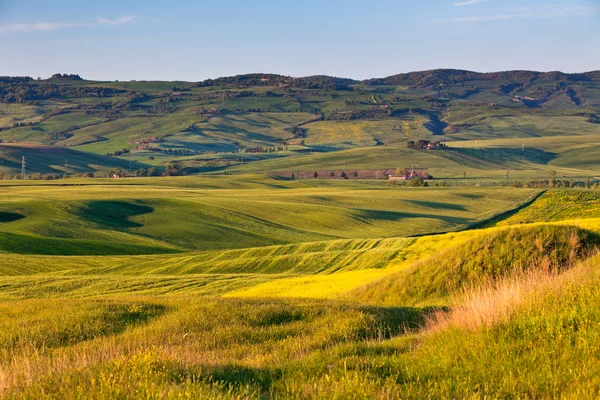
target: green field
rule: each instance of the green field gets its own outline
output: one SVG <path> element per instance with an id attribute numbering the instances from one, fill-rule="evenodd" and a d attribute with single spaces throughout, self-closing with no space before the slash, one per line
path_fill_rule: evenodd
<path id="1" fill-rule="evenodd" d="M 593 347 L 600 318 L 596 248 L 600 243 L 599 195 L 594 190 L 451 187 L 412 188 L 349 180 L 276 180 L 262 175 L 102 180 L 73 179 L 45 183 L 7 181 L 0 185 L 0 389 L 6 398 L 145 398 L 149 397 L 214 398 L 403 398 L 520 395 L 587 397 L 600 388 L 596 377 L 598 356 Z"/>
<path id="2" fill-rule="evenodd" d="M 600 302 L 600 202 L 598 157 L 600 153 L 600 82 L 596 73 L 570 75 L 516 71 L 492 75 L 442 69 L 359 82 L 323 76 L 294 78 L 264 73 L 197 82 L 103 82 L 68 79 L 0 81 L 5 101 L 0 107 L 0 399 L 206 398 L 215 399 L 596 398 L 600 392 Z M 398 169 L 428 172 L 434 179 L 407 182 L 386 179 Z M 425 150 L 418 140 L 443 141 L 439 149 Z M 26 180 L 20 180 L 22 156 L 26 159 Z"/>
<path id="3" fill-rule="evenodd" d="M 482 189 L 424 188 L 404 189 L 345 181 L 314 184 L 310 181 L 278 181 L 270 178 L 248 177 L 172 178 L 177 187 L 165 187 L 150 180 L 140 182 L 133 180 L 113 184 L 114 180 L 101 180 L 83 190 L 77 183 L 86 185 L 86 181 L 71 179 L 69 187 L 57 184 L 49 186 L 2 185 L 0 212 L 13 219 L 4 223 L 1 229 L 6 235 L 0 242 L 0 250 L 14 252 L 13 235 L 18 235 L 20 241 L 31 243 L 24 253 L 45 254 L 46 246 L 41 241 L 57 238 L 74 241 L 83 240 L 102 240 L 110 243 L 157 246 L 153 252 L 168 248 L 184 251 L 245 248 L 344 239 L 389 238 L 404 237 L 463 229 L 524 203 L 537 193 L 533 190 L 514 191 L 508 188 Z M 40 241 L 40 250 L 36 250 L 36 241 Z M 254 188 L 242 188 L 253 183 Z M 435 201 L 427 200 L 434 195 Z"/>

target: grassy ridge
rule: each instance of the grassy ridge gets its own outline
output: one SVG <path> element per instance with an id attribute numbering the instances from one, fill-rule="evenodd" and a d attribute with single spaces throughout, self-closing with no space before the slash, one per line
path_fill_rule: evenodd
<path id="1" fill-rule="evenodd" d="M 600 197 L 597 193 L 588 191 L 550 191 L 545 193 L 530 206 L 498 224 L 499 225 L 510 225 L 524 223 L 529 223 L 539 221 L 557 221 L 579 219 L 591 219 L 600 217 Z"/>
<path id="2" fill-rule="evenodd" d="M 409 268 L 388 276 L 381 280 L 358 289 L 350 295 L 364 301 L 379 304 L 414 304 L 443 302 L 447 296 L 458 293 L 469 287 L 477 287 L 511 274 L 522 273 L 527 270 L 535 270 L 539 269 L 551 272 L 570 268 L 578 261 L 589 256 L 594 248 L 600 243 L 598 235 L 577 227 L 569 226 L 536 226 L 498 230 L 474 238 L 463 244 L 448 249 L 416 263 Z"/>

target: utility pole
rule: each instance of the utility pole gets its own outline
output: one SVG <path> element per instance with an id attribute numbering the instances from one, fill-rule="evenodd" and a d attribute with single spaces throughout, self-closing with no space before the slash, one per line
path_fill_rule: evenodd
<path id="1" fill-rule="evenodd" d="M 22 156 L 21 176 L 21 180 L 25 180 L 26 168 L 26 160 L 25 156 Z"/>

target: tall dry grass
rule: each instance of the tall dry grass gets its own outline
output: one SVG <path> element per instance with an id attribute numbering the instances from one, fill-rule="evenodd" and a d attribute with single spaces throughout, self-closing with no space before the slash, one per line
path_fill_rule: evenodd
<path id="1" fill-rule="evenodd" d="M 452 328 L 470 331 L 474 331 L 484 328 L 488 328 L 498 323 L 507 322 L 520 311 L 533 307 L 543 301 L 545 297 L 568 290 L 572 284 L 585 280 L 585 276 L 590 273 L 593 263 L 599 261 L 600 257 L 599 249 L 594 249 L 595 255 L 582 262 L 576 263 L 573 267 L 562 273 L 555 269 L 550 268 L 544 260 L 534 268 L 513 272 L 509 275 L 497 280 L 490 280 L 481 284 L 463 289 L 461 293 L 452 298 L 450 311 L 440 311 L 430 314 L 426 319 L 424 332 L 432 333 Z M 575 237 L 569 237 L 573 249 L 580 246 Z"/>

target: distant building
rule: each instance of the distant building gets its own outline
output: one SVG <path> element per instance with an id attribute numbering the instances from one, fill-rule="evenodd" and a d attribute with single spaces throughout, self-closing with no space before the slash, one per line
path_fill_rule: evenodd
<path id="1" fill-rule="evenodd" d="M 446 148 L 446 145 L 438 141 L 431 142 L 426 140 L 418 140 L 417 142 L 411 141 L 406 142 L 407 147 L 412 149 L 419 150 L 442 150 Z"/>
<path id="2" fill-rule="evenodd" d="M 418 176 L 424 179 L 434 179 L 427 171 L 423 169 L 419 170 L 407 169 L 403 173 L 394 175 L 391 174 L 388 176 L 388 180 L 393 181 L 409 181 L 413 179 Z"/>

